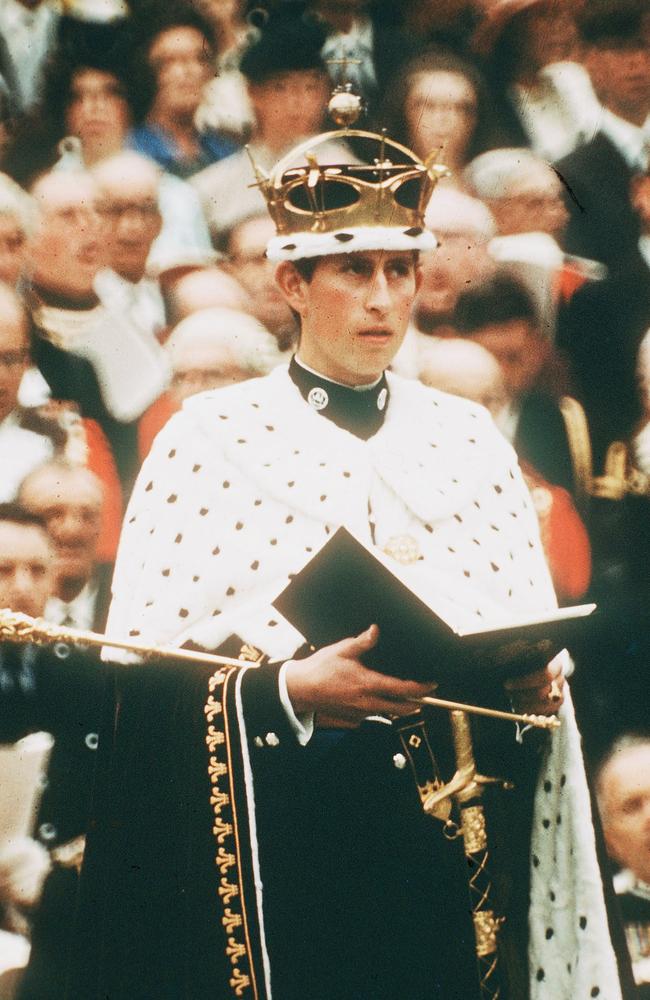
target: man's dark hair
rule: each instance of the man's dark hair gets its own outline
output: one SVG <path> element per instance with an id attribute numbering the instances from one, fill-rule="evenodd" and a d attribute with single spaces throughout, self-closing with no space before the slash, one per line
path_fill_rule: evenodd
<path id="1" fill-rule="evenodd" d="M 7 522 L 29 527 L 39 527 L 47 534 L 47 526 L 45 521 L 42 516 L 29 511 L 19 503 L 13 502 L 0 503 L 0 522 Z"/>
<path id="2" fill-rule="evenodd" d="M 461 335 L 470 335 L 488 325 L 505 323 L 515 320 L 526 320 L 537 325 L 538 317 L 533 301 L 529 293 L 521 283 L 508 275 L 498 275 L 478 286 L 466 291 L 459 296 L 453 318 L 453 325 Z"/>
<path id="3" fill-rule="evenodd" d="M 605 45 L 611 40 L 619 43 L 632 42 L 641 45 L 642 14 L 647 11 L 646 0 L 591 0 L 578 15 L 577 20 L 580 37 L 588 45 Z"/>

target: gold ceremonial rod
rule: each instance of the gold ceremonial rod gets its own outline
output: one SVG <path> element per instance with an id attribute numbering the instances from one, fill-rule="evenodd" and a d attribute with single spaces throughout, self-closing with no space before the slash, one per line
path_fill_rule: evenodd
<path id="1" fill-rule="evenodd" d="M 131 640 L 127 641 L 114 638 L 99 633 L 51 624 L 40 618 L 35 618 L 6 609 L 0 609 L 0 641 L 41 644 L 63 642 L 77 643 L 94 646 L 122 649 L 143 656 L 159 656 L 204 663 L 213 663 L 217 665 L 242 666 L 244 660 L 231 658 L 205 652 L 169 646 L 151 646 Z"/>
<path id="2" fill-rule="evenodd" d="M 152 646 L 130 639 L 126 641 L 90 631 L 51 624 L 40 618 L 34 618 L 5 608 L 0 610 L 0 641 L 41 644 L 63 642 L 78 643 L 93 646 L 117 648 L 146 657 L 158 656 L 196 662 L 230 666 L 242 666 L 247 660 L 226 657 L 216 654 L 170 646 Z M 557 717 L 509 713 L 493 709 L 430 697 L 425 697 L 414 701 L 440 708 L 463 711 L 475 714 L 492 717 L 542 728 L 555 728 L 561 724 Z"/>
<path id="3" fill-rule="evenodd" d="M 519 714 L 441 699 L 429 697 L 423 697 L 414 700 L 422 704 L 456 711 L 456 710 L 499 719 L 545 729 L 554 729 L 561 727 L 561 720 L 553 714 L 548 716 L 531 714 Z"/>

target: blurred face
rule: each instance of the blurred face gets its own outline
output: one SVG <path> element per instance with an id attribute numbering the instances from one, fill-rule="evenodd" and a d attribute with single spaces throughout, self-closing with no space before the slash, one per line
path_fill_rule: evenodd
<path id="1" fill-rule="evenodd" d="M 485 360 L 481 359 L 470 363 L 465 359 L 461 366 L 453 367 L 447 363 L 427 362 L 419 374 L 419 379 L 426 385 L 481 404 L 489 411 L 494 418 L 500 413 L 507 401 L 507 396 L 502 371 L 496 360 L 488 354 Z M 443 343 L 454 343 L 450 340 Z"/>
<path id="2" fill-rule="evenodd" d="M 8 214 L 0 214 L 0 280 L 13 287 L 18 281 L 22 273 L 27 258 L 27 240 L 26 235 L 20 223 L 16 217 Z"/>
<path id="3" fill-rule="evenodd" d="M 230 239 L 229 256 L 233 273 L 251 298 L 251 310 L 257 319 L 272 333 L 276 335 L 295 328 L 295 323 L 290 310 L 275 281 L 275 265 L 267 259 L 265 254 L 266 246 L 270 238 L 275 235 L 275 227 L 269 216 L 262 216 L 242 222 L 234 231 Z"/>
<path id="4" fill-rule="evenodd" d="M 500 235 L 508 235 L 535 231 L 547 233 L 560 242 L 568 220 L 568 215 L 563 198 L 561 184 L 558 178 L 550 168 L 540 165 L 539 169 L 531 169 L 524 178 L 513 184 L 507 196 L 499 199 L 490 199 L 488 203 L 497 223 Z"/>
<path id="5" fill-rule="evenodd" d="M 419 274 L 412 252 L 370 251 L 329 256 L 319 259 L 310 282 L 302 278 L 291 264 L 279 264 L 276 277 L 289 303 L 301 317 L 300 356 L 305 363 L 325 376 L 348 385 L 363 385 L 377 379 L 392 360 L 403 340 L 419 283 Z"/>
<path id="6" fill-rule="evenodd" d="M 239 366 L 233 352 L 220 345 L 196 342 L 183 345 L 176 354 L 172 379 L 173 393 L 179 403 L 190 396 L 200 392 L 223 387 L 250 378 L 250 374 Z"/>
<path id="7" fill-rule="evenodd" d="M 461 73 L 442 71 L 417 73 L 412 81 L 405 105 L 405 116 L 411 146 L 420 157 L 424 158 L 435 152 L 437 160 L 453 168 L 464 165 L 470 141 L 476 125 L 477 113 L 477 98 L 472 84 Z"/>
<path id="8" fill-rule="evenodd" d="M 152 181 L 147 170 L 142 177 L 135 172 L 130 176 L 121 176 L 118 181 L 101 186 L 103 192 L 100 204 L 102 213 L 108 221 L 109 230 L 108 245 L 109 265 L 128 281 L 137 282 L 144 276 L 151 245 L 159 234 L 162 223 L 158 202 L 158 183 Z"/>
<path id="9" fill-rule="evenodd" d="M 650 885 L 650 742 L 620 752 L 607 764 L 600 778 L 599 798 L 605 838 L 609 853 L 620 864 L 632 870 L 637 877 Z"/>
<path id="10" fill-rule="evenodd" d="M 526 23 L 522 26 L 526 37 L 525 58 L 531 62 L 534 70 L 555 62 L 574 58 L 579 42 L 575 19 L 568 6 L 559 5 L 554 0 L 547 5 L 526 12 L 523 16 Z"/>
<path id="11" fill-rule="evenodd" d="M 631 198 L 633 206 L 641 221 L 642 228 L 645 233 L 650 233 L 650 174 L 642 177 L 637 177 L 633 182 L 631 193 Z"/>
<path id="12" fill-rule="evenodd" d="M 307 70 L 277 74 L 263 83 L 248 85 L 260 138 L 274 148 L 281 149 L 294 143 L 301 137 L 315 134 L 320 129 L 328 100 L 330 85 L 327 75 L 318 71 Z"/>
<path id="13" fill-rule="evenodd" d="M 540 372 L 548 354 L 548 345 L 545 339 L 539 335 L 531 322 L 524 319 L 515 319 L 499 324 L 489 324 L 471 335 L 471 339 L 491 352 L 501 366 L 508 393 L 515 398 L 531 388 Z"/>
<path id="14" fill-rule="evenodd" d="M 157 91 L 151 118 L 180 116 L 184 118 L 192 117 L 201 103 L 204 88 L 213 74 L 213 54 L 208 41 L 198 29 L 187 26 L 180 26 L 162 31 L 154 40 L 149 50 L 149 61 L 156 75 Z"/>
<path id="15" fill-rule="evenodd" d="M 650 47 L 641 39 L 624 42 L 613 40 L 606 45 L 592 46 L 587 50 L 585 61 L 595 89 L 601 101 L 614 113 L 641 126 L 650 110 Z"/>
<path id="16" fill-rule="evenodd" d="M 494 271 L 494 263 L 487 252 L 487 242 L 484 237 L 477 238 L 474 233 L 455 230 L 444 231 L 436 226 L 435 231 L 440 247 L 433 253 L 423 254 L 421 258 L 422 282 L 416 303 L 416 318 L 419 328 L 424 332 L 436 325 L 440 317 L 448 316 L 454 309 L 460 292 L 468 290 L 474 283 L 481 283 Z"/>
<path id="17" fill-rule="evenodd" d="M 16 407 L 19 388 L 23 376 L 29 364 L 29 352 L 25 318 L 14 305 L 0 296 L 0 421 L 4 420 Z"/>
<path id="18" fill-rule="evenodd" d="M 62 172 L 48 175 L 35 185 L 33 193 L 41 212 L 40 224 L 30 243 L 30 256 L 32 273 L 35 283 L 45 290 L 76 299 L 82 299 L 93 295 L 93 282 L 98 270 L 104 263 L 104 225 L 98 209 L 98 187 L 88 175 Z"/>
<path id="19" fill-rule="evenodd" d="M 43 517 L 55 549 L 56 564 L 57 591 L 63 598 L 66 585 L 71 581 L 82 586 L 91 576 L 96 560 L 96 549 L 100 531 L 103 496 L 101 485 L 94 475 L 82 467 L 62 471 L 55 467 L 47 467 L 28 477 L 20 493 L 20 500 L 27 509 Z"/>
<path id="20" fill-rule="evenodd" d="M 48 599 L 52 595 L 54 588 L 53 553 L 47 534 L 41 527 L 0 520 L 0 608 L 8 608 L 16 612 L 36 617 L 42 616 Z"/>
<path id="21" fill-rule="evenodd" d="M 71 86 L 70 100 L 66 113 L 66 125 L 68 134 L 78 137 L 82 144 L 86 161 L 90 162 L 121 150 L 129 126 L 130 114 L 121 83 L 113 74 L 95 69 L 83 69 L 74 74 Z"/>

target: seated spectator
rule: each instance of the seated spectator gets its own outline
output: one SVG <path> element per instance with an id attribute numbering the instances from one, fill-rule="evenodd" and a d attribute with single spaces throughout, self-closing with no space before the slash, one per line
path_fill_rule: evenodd
<path id="1" fill-rule="evenodd" d="M 13 501 L 20 482 L 30 470 L 52 456 L 54 449 L 52 438 L 27 427 L 26 412 L 19 404 L 18 399 L 21 382 L 30 365 L 29 321 L 23 304 L 15 292 L 7 286 L 0 284 L 0 465 L 2 472 L 0 479 L 0 502 Z"/>
<path id="2" fill-rule="evenodd" d="M 591 429 L 595 470 L 602 471 L 607 450 L 613 441 L 627 442 L 641 431 L 646 439 L 648 400 L 647 367 L 643 359 L 639 368 L 638 357 L 641 349 L 643 358 L 647 357 L 647 348 L 640 347 L 650 326 L 650 171 L 633 175 L 628 196 L 641 236 L 627 254 L 611 264 L 607 277 L 602 281 L 584 286 L 575 294 L 561 320 L 558 342 L 568 357 L 570 373 L 576 392 L 587 413 Z"/>
<path id="3" fill-rule="evenodd" d="M 253 126 L 253 115 L 245 80 L 239 69 L 241 56 L 251 43 L 256 30 L 245 16 L 245 0 L 233 0 L 227 3 L 211 0 L 196 0 L 195 5 L 210 24 L 214 33 L 216 52 L 214 67 L 216 74 L 204 89 L 202 102 L 195 117 L 199 129 L 210 128 L 240 141 L 248 137 Z"/>
<path id="4" fill-rule="evenodd" d="M 43 519 L 54 547 L 55 559 L 54 589 L 46 609 L 46 617 L 55 623 L 84 629 L 103 630 L 108 607 L 111 566 L 98 564 L 97 551 L 100 534 L 104 497 L 101 482 L 90 470 L 59 459 L 45 463 L 29 473 L 22 483 L 18 495 L 20 504 L 29 512 Z"/>
<path id="5" fill-rule="evenodd" d="M 105 228 L 98 210 L 99 188 L 88 172 L 64 172 L 46 174 L 32 189 L 39 211 L 39 221 L 30 244 L 30 271 L 29 298 L 35 330 L 34 359 L 54 398 L 77 403 L 81 416 L 96 420 L 111 443 L 122 479 L 127 484 L 133 474 L 136 453 L 134 421 L 166 385 L 168 376 L 166 359 L 157 343 L 145 340 L 129 318 L 98 297 L 94 285 L 97 273 L 106 262 Z"/>
<path id="6" fill-rule="evenodd" d="M 132 148 L 152 158 L 166 170 L 180 177 L 189 177 L 237 149 L 232 141 L 211 130 L 199 131 L 195 124 L 195 117 L 202 100 L 205 87 L 213 74 L 212 66 L 215 58 L 214 38 L 208 22 L 189 6 L 170 5 L 157 9 L 152 33 L 136 58 L 145 74 L 139 89 L 150 97 L 150 105 L 144 121 L 134 128 L 130 140 Z"/>
<path id="7" fill-rule="evenodd" d="M 505 148 L 486 152 L 470 163 L 464 175 L 470 190 L 487 204 L 496 220 L 498 235 L 491 243 L 490 252 L 495 260 L 526 284 L 538 307 L 540 320 L 551 337 L 555 336 L 558 306 L 561 302 L 570 298 L 574 291 L 588 280 L 601 278 L 605 270 L 593 261 L 567 256 L 563 250 L 568 214 L 564 203 L 562 184 L 554 169 L 541 157 L 527 149 Z"/>
<path id="8" fill-rule="evenodd" d="M 490 112 L 484 84 L 476 67 L 455 56 L 437 51 L 422 53 L 399 70 L 397 78 L 388 90 L 385 105 L 380 115 L 380 124 L 387 128 L 388 135 L 403 142 L 423 159 L 429 157 L 449 168 L 453 175 L 449 183 L 459 186 L 461 182 L 460 173 L 469 161 L 491 145 Z"/>
<path id="9" fill-rule="evenodd" d="M 185 399 L 194 394 L 266 374 L 283 360 L 274 339 L 260 323 L 250 315 L 225 308 L 210 308 L 193 313 L 176 326 L 166 346 L 170 356 L 172 371 L 172 384 L 170 390 L 158 399 L 140 420 L 139 443 L 141 459 L 145 458 L 156 435 L 168 420 L 181 406 Z"/>
<path id="10" fill-rule="evenodd" d="M 567 0 L 496 0 L 488 8 L 474 38 L 475 49 L 484 59 L 484 69 L 496 107 L 500 143 L 504 145 L 530 145 L 537 154 L 546 159 L 554 160 L 571 152 L 576 146 L 590 138 L 595 129 L 598 106 L 587 72 L 580 63 L 580 43 L 576 26 L 574 5 Z"/>
<path id="11" fill-rule="evenodd" d="M 534 304 L 522 285 L 507 275 L 498 274 L 491 280 L 460 295 L 457 303 L 454 322 L 459 334 L 485 347 L 496 357 L 502 368 L 510 402 L 499 421 L 501 430 L 512 443 L 519 456 L 530 463 L 547 481 L 571 491 L 575 488 L 572 459 L 564 421 L 558 403 L 560 392 L 552 383 L 554 357 L 551 345 L 540 329 Z"/>
<path id="12" fill-rule="evenodd" d="M 482 283 L 494 274 L 496 267 L 488 251 L 490 241 L 496 231 L 494 221 L 489 211 L 483 203 L 453 188 L 437 187 L 426 210 L 425 221 L 438 240 L 438 248 L 432 253 L 425 253 L 420 256 L 421 283 L 415 303 L 413 319 L 403 344 L 394 360 L 392 368 L 406 377 L 417 377 L 419 350 L 425 349 L 431 338 L 457 335 L 453 325 L 455 306 L 460 293 Z"/>
<path id="13" fill-rule="evenodd" d="M 583 597 L 589 585 L 591 568 L 590 545 L 586 529 L 567 490 L 549 483 L 525 460 L 521 466 L 538 518 L 541 537 L 559 604 L 571 604 Z M 488 409 L 498 425 L 504 409 L 508 407 L 508 394 L 501 366 L 494 355 L 477 343 L 460 339 L 449 338 L 430 342 L 421 352 L 419 378 L 424 384 L 480 403 Z"/>
<path id="14" fill-rule="evenodd" d="M 92 172 L 100 187 L 99 203 L 100 211 L 108 223 L 107 269 L 99 271 L 95 280 L 95 287 L 102 300 L 110 302 L 113 307 L 126 313 L 146 339 L 155 338 L 162 330 L 165 324 L 164 304 L 158 281 L 147 274 L 147 265 L 152 245 L 160 233 L 162 222 L 159 204 L 160 170 L 150 160 L 128 151 L 102 161 Z"/>
<path id="15" fill-rule="evenodd" d="M 57 40 L 57 27 L 60 15 L 56 6 L 47 0 L 5 0 L 0 7 L 0 36 L 6 45 L 14 100 L 21 111 L 26 111 L 38 99 L 45 62 L 52 52 Z"/>
<path id="16" fill-rule="evenodd" d="M 392 25 L 382 24 L 380 17 L 380 6 L 367 0 L 309 0 L 308 7 L 311 14 L 327 28 L 327 35 L 322 50 L 322 55 L 330 69 L 330 75 L 335 83 L 351 83 L 355 92 L 362 96 L 366 105 L 371 108 L 380 101 L 385 90 L 397 73 L 401 65 L 415 54 L 417 44 L 412 35 L 402 31 Z"/>
<path id="17" fill-rule="evenodd" d="M 566 189 L 570 219 L 565 245 L 570 252 L 615 266 L 616 262 L 635 250 L 640 233 L 639 221 L 629 203 L 629 187 L 632 174 L 648 167 L 647 136 L 644 127 L 650 113 L 650 50 L 642 37 L 642 16 L 646 9 L 645 0 L 591 0 L 579 14 L 578 23 L 585 48 L 584 61 L 602 108 L 599 129 L 591 140 L 557 163 L 557 169 Z"/>
<path id="18" fill-rule="evenodd" d="M 60 1000 L 65 994 L 66 965 L 70 949 L 78 885 L 77 869 L 83 850 L 81 839 L 87 830 L 98 740 L 97 735 L 102 686 L 102 671 L 94 656 L 66 645 L 40 647 L 0 642 L 0 742 L 14 742 L 31 732 L 48 731 L 55 737 L 47 774 L 47 781 L 35 823 L 34 841 L 28 841 L 13 857 L 13 872 L 0 863 L 0 874 L 13 892 L 9 900 L 25 913 L 28 934 L 31 926 L 31 955 L 20 985 L 20 1000 Z M 15 505 L 0 505 L 0 607 L 35 616 L 43 616 L 54 584 L 52 546 L 42 520 Z M 27 864 L 32 885 L 28 900 L 21 889 Z M 39 901 L 41 885 L 51 860 L 52 868 Z"/>
<path id="19" fill-rule="evenodd" d="M 650 735 L 627 734 L 616 739 L 601 762 L 597 774 L 597 789 L 599 809 L 608 852 L 620 869 L 614 880 L 625 928 L 639 1000 L 650 999 Z"/>
<path id="20" fill-rule="evenodd" d="M 213 308 L 222 308 L 238 312 L 251 313 L 254 308 L 249 296 L 237 279 L 222 267 L 217 265 L 210 267 L 189 269 L 165 276 L 164 291 L 169 332 L 175 328 L 179 322 L 194 313 Z"/>
<path id="21" fill-rule="evenodd" d="M 144 113 L 144 104 L 129 71 L 130 54 L 120 46 L 105 52 L 92 49 L 59 56 L 49 65 L 42 100 L 34 114 L 19 131 L 8 154 L 6 169 L 22 184 L 29 185 L 43 172 L 53 168 L 78 170 L 82 167 L 94 167 L 124 150 L 132 122 Z M 197 195 L 187 183 L 166 172 L 160 177 L 159 202 L 163 222 L 161 232 L 154 243 L 149 261 L 150 267 L 156 266 L 159 271 L 179 263 L 203 264 L 210 260 L 213 251 Z"/>
<path id="22" fill-rule="evenodd" d="M 29 196 L 7 175 L 0 173 L 0 281 L 12 286 L 16 286 L 22 275 L 26 260 L 27 241 L 35 222 L 35 212 Z"/>
<path id="23" fill-rule="evenodd" d="M 275 227 L 267 212 L 244 219 L 234 226 L 226 236 L 225 248 L 229 270 L 250 296 L 250 311 L 276 339 L 281 352 L 289 351 L 296 341 L 297 329 L 295 318 L 279 290 L 275 280 L 275 266 L 266 258 L 266 245 L 275 234 Z"/>
<path id="24" fill-rule="evenodd" d="M 330 90 L 330 82 L 320 51 L 324 34 L 317 26 L 304 24 L 300 19 L 280 19 L 279 25 L 273 20 L 243 55 L 241 63 L 255 117 L 255 126 L 247 152 L 242 150 L 196 175 L 192 181 L 202 201 L 206 218 L 215 239 L 242 219 L 266 211 L 265 198 L 255 184 L 256 178 L 251 158 L 259 169 L 268 170 L 298 142 L 319 132 L 323 124 Z M 338 142 L 319 148 L 319 158 L 322 163 L 331 155 L 331 162 L 350 162 L 354 159 L 348 149 Z"/>

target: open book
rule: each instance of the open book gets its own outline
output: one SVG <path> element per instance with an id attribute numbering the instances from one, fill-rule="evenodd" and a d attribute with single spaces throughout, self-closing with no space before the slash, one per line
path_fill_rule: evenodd
<path id="1" fill-rule="evenodd" d="M 592 604 L 556 609 L 529 620 L 519 620 L 505 627 L 463 633 L 456 631 L 394 574 L 386 563 L 342 527 L 293 579 L 272 605 L 312 644 L 317 648 L 360 633 L 375 622 L 380 628 L 379 644 L 363 657 L 366 665 L 381 672 L 406 679 L 448 682 L 454 686 L 479 680 L 497 682 L 540 669 L 558 653 L 585 632 L 586 620 L 596 607 Z"/>

